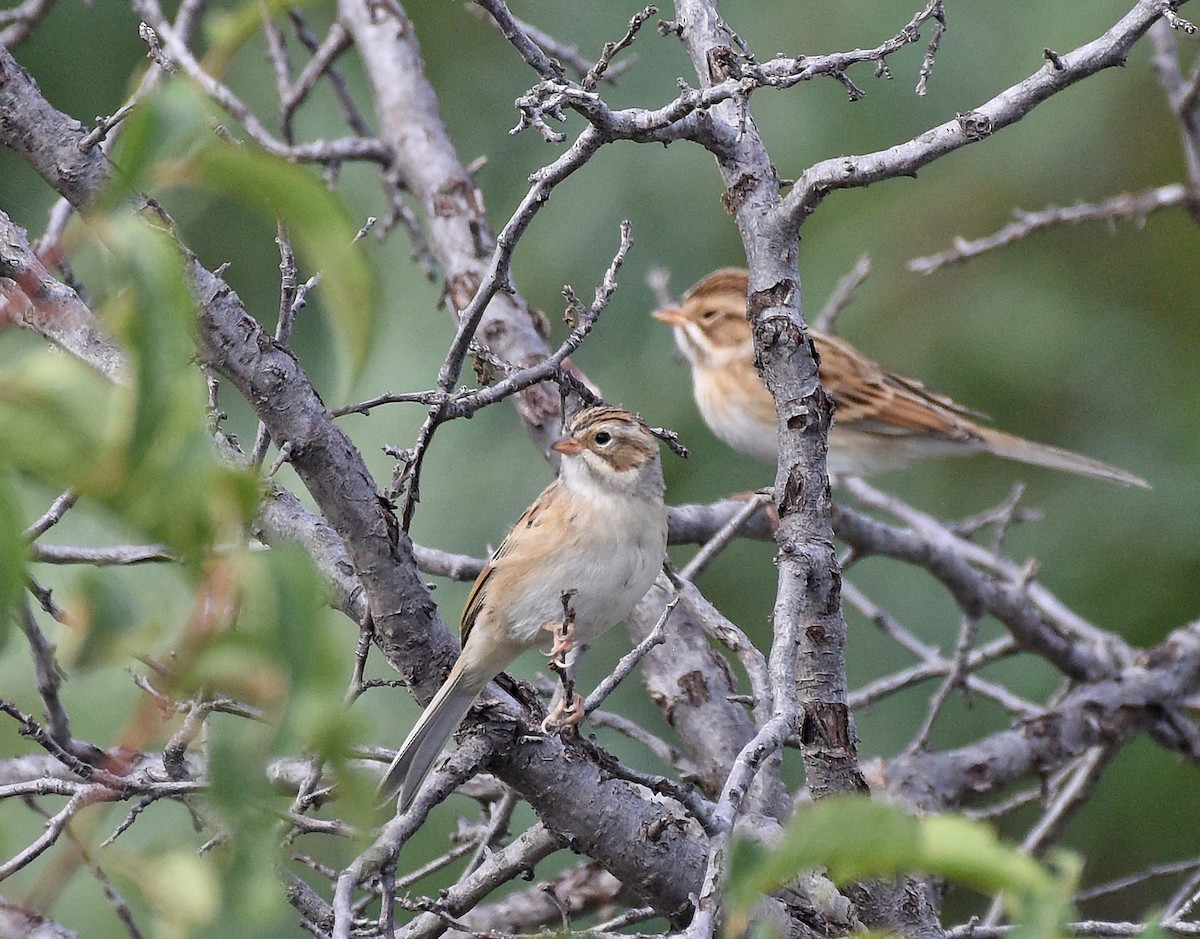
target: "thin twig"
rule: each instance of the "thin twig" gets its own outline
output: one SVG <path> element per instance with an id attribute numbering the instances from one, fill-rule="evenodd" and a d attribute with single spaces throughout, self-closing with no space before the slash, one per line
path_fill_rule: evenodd
<path id="1" fill-rule="evenodd" d="M 693 776 L 696 772 L 695 768 L 680 750 L 644 727 L 641 723 L 614 712 L 597 709 L 588 714 L 590 725 L 594 728 L 609 728 L 644 747 L 665 764 L 675 769 L 681 777 Z"/>
<path id="2" fill-rule="evenodd" d="M 69 488 L 58 496 L 51 504 L 47 511 L 26 529 L 23 533 L 23 538 L 30 542 L 35 541 L 48 530 L 59 522 L 63 517 L 75 504 L 79 495 Z"/>
<path id="3" fill-rule="evenodd" d="M 490 804 L 489 818 L 476 843 L 475 850 L 460 877 L 460 881 L 478 869 L 492 851 L 492 845 L 507 834 L 513 813 L 520 800 L 514 791 L 507 789 L 499 800 Z"/>
<path id="4" fill-rule="evenodd" d="M 766 506 L 770 505 L 774 497 L 773 490 L 764 490 L 756 493 L 746 501 L 746 506 L 708 540 L 680 572 L 679 576 L 685 581 L 695 581 L 708 565 L 735 538 L 750 519 Z"/>
<path id="5" fill-rule="evenodd" d="M 864 254 L 859 257 L 851 271 L 841 278 L 830 295 L 820 313 L 813 320 L 811 325 L 814 330 L 830 333 L 834 330 L 835 321 L 851 302 L 858 289 L 869 275 L 871 271 L 871 260 L 869 254 Z"/>
<path id="6" fill-rule="evenodd" d="M 1051 207 L 1035 212 L 1015 211 L 1016 220 L 993 234 L 974 240 L 956 238 L 953 247 L 936 254 L 911 259 L 907 265 L 910 270 L 928 275 L 947 265 L 958 263 L 996 249 L 1010 245 L 1037 232 L 1054 226 L 1098 221 L 1110 224 L 1123 220 L 1145 221 L 1146 217 L 1159 210 L 1186 205 L 1189 190 L 1181 184 L 1175 183 L 1135 193 L 1121 194 L 1097 203 L 1081 203 L 1068 207 Z"/>
<path id="7" fill-rule="evenodd" d="M 905 751 L 912 754 L 925 748 L 937 717 L 952 691 L 956 688 L 965 686 L 970 653 L 979 625 L 978 617 L 964 614 L 961 618 L 959 634 L 952 660 L 943 681 L 930 699 L 924 721 Z"/>
<path id="8" fill-rule="evenodd" d="M 1187 860 L 1154 865 L 1142 871 L 1079 891 L 1075 894 L 1073 901 L 1078 904 L 1109 895 L 1141 884 L 1152 879 L 1200 870 L 1200 857 Z"/>
<path id="9" fill-rule="evenodd" d="M 467 307 L 461 312 L 456 336 L 439 371 L 438 390 L 447 394 L 457 380 L 474 334 L 486 307 L 499 287 L 502 278 L 507 282 L 511 248 L 508 239 L 518 237 L 532 219 L 536 204 L 529 204 L 530 193 L 546 193 L 590 156 L 591 146 L 577 149 L 577 145 L 553 165 L 555 172 L 547 168 L 533 176 L 534 184 L 522 205 L 499 236 L 488 275 Z M 586 337 L 610 301 L 617 286 L 616 277 L 632 245 L 630 223 L 626 220 L 620 224 L 620 243 L 595 294 L 595 301 L 578 319 L 570 334 L 555 354 L 524 372 L 523 378 L 513 376 L 477 393 L 474 397 L 476 409 L 559 373 L 564 359 L 576 350 Z M 420 500 L 420 475 L 424 458 L 437 427 L 451 417 L 448 404 L 441 402 L 432 406 L 419 431 L 407 472 L 407 486 L 401 516 L 404 529 L 409 530 L 415 505 Z"/>
<path id="10" fill-rule="evenodd" d="M 682 597 L 677 593 L 666 605 L 656 624 L 647 636 L 632 650 L 621 658 L 617 665 L 595 688 L 585 701 L 584 713 L 589 714 L 598 708 L 603 702 L 632 671 L 651 649 L 665 641 L 667 621 Z"/>

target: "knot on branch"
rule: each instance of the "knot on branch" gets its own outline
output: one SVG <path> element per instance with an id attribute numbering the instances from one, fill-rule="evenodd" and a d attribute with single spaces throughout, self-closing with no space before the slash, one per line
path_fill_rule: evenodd
<path id="1" fill-rule="evenodd" d="M 729 44 L 724 44 L 707 49 L 706 57 L 709 74 L 713 83 L 718 84 L 730 79 L 742 79 L 743 73 L 737 55 Z"/>
<path id="2" fill-rule="evenodd" d="M 743 174 L 721 195 L 722 206 L 728 214 L 733 215 L 741 206 L 753 190 L 756 184 L 755 178 L 748 174 Z"/>
<path id="3" fill-rule="evenodd" d="M 468 307 L 481 286 L 481 278 L 478 272 L 471 270 L 465 270 L 453 275 L 446 281 L 443 294 L 443 299 L 448 300 L 457 316 Z"/>
<path id="4" fill-rule="evenodd" d="M 462 216 L 484 216 L 485 210 L 481 192 L 464 176 L 447 182 L 434 192 L 431 202 L 431 214 L 436 217 L 447 218 Z"/>
<path id="5" fill-rule="evenodd" d="M 833 759 L 844 759 L 857 746 L 857 736 L 849 709 L 841 702 L 828 702 L 816 701 L 805 708 L 798 733 L 802 746 L 821 751 Z M 856 771 L 845 782 L 857 792 L 869 794 L 869 786 L 860 772 Z"/>
<path id="6" fill-rule="evenodd" d="M 962 132 L 967 139 L 973 141 L 984 139 L 993 132 L 993 120 L 987 115 L 977 110 L 956 114 L 956 119 Z"/>
<path id="7" fill-rule="evenodd" d="M 790 279 L 785 279 L 766 289 L 753 291 L 748 295 L 748 315 L 752 322 L 758 320 L 766 310 L 786 305 L 797 289 L 794 281 Z"/>

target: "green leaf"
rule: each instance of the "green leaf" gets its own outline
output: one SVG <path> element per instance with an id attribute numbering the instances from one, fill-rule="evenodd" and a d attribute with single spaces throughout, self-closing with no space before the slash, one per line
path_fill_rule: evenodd
<path id="1" fill-rule="evenodd" d="M 132 632 L 137 623 L 137 613 L 133 599 L 126 588 L 116 580 L 93 568 L 80 571 L 72 587 L 67 607 L 75 627 L 70 634 L 74 645 L 68 654 L 74 666 L 83 670 L 114 661 L 124 653 L 123 639 Z"/>
<path id="2" fill-rule="evenodd" d="M 270 743 L 275 731 L 270 727 L 216 714 L 211 725 L 210 769 L 212 781 L 211 797 L 225 841 L 216 852 L 221 862 L 219 892 L 213 906 L 225 924 L 238 924 L 238 929 L 227 929 L 221 934 L 254 936 L 281 935 L 287 932 L 285 905 L 277 872 L 285 856 L 280 844 L 278 818 L 290 806 L 291 796 L 270 790 L 266 766 L 273 753 Z M 213 935 L 211 931 L 196 934 Z"/>
<path id="3" fill-rule="evenodd" d="M 116 457 L 110 463 L 121 470 L 109 479 L 83 479 L 79 484 L 124 515 L 129 522 L 170 547 L 194 567 L 206 554 L 214 541 L 231 538 L 252 513 L 260 490 L 252 474 L 231 468 L 218 458 L 206 427 L 206 385 L 194 362 L 194 333 L 196 308 L 178 251 L 166 235 L 136 217 L 125 215 L 111 219 L 103 230 L 116 283 L 122 287 L 104 310 L 104 316 L 129 350 L 134 378 L 132 389 L 122 396 L 120 431 L 108 442 Z"/>
<path id="4" fill-rule="evenodd" d="M 357 231 L 336 196 L 308 169 L 288 163 L 252 147 L 238 147 L 216 138 L 195 154 L 185 172 L 199 184 L 226 194 L 262 211 L 269 218 L 282 219 L 308 272 L 320 272 L 319 299 L 335 344 L 342 376 L 348 376 L 360 369 L 369 346 L 373 307 L 371 275 L 362 253 L 353 242 Z"/>
<path id="5" fill-rule="evenodd" d="M 365 733 L 341 702 L 348 679 L 344 626 L 328 617 L 328 595 L 310 557 L 298 546 L 286 545 L 249 556 L 241 567 L 244 577 L 242 606 L 236 632 L 244 644 L 252 644 L 256 653 L 280 673 L 287 689 L 286 705 L 278 723 L 280 745 L 289 750 L 299 749 L 337 764 L 349 758 L 350 747 Z"/>
<path id="6" fill-rule="evenodd" d="M 266 769 L 273 752 L 273 739 L 276 735 L 275 729 L 269 725 L 231 716 L 215 715 L 210 719 L 210 795 L 221 813 L 223 821 L 234 834 L 247 825 L 252 829 L 261 824 L 262 810 L 270 797 Z"/>
<path id="7" fill-rule="evenodd" d="M 368 352 L 373 309 L 373 280 L 361 250 L 353 243 L 358 226 L 352 223 L 341 202 L 312 170 L 271 155 L 251 143 L 237 144 L 215 134 L 211 128 L 221 120 L 205 99 L 185 81 L 172 81 L 135 112 L 120 140 L 114 160 L 123 170 L 124 191 L 155 190 L 168 186 L 207 190 L 234 199 L 261 213 L 272 225 L 280 219 L 290 233 L 307 277 L 319 272 L 321 280 L 314 296 L 331 332 L 343 381 L 348 384 Z M 253 3 L 237 19 L 260 12 Z M 244 24 L 233 29 L 229 36 L 244 36 Z"/>
<path id="8" fill-rule="evenodd" d="M 102 314 L 130 351 L 136 379 L 132 424 L 126 444 L 130 458 L 139 463 L 164 443 L 186 435 L 204 421 L 203 383 L 193 365 L 196 304 L 188 285 L 181 256 L 166 234 L 135 217 L 125 214 L 113 218 L 104 228 L 104 240 L 111 253 L 111 271 L 120 291 Z"/>
<path id="9" fill-rule="evenodd" d="M 135 863 L 132 873 L 143 896 L 153 907 L 161 920 L 159 932 L 165 935 L 186 935 L 189 931 L 211 924 L 220 911 L 220 887 L 215 858 L 210 854 L 198 857 L 193 850 L 175 849 L 157 857 L 151 862 Z M 133 862 L 133 856 L 126 857 Z"/>
<path id="10" fill-rule="evenodd" d="M 73 359 L 39 350 L 23 354 L 0 378 L 0 462 L 53 488 L 74 487 L 87 499 L 111 509 L 121 520 L 153 541 L 162 541 L 185 561 L 194 573 L 214 542 L 233 539 L 254 510 L 260 489 L 254 476 L 221 463 L 206 427 L 207 388 L 194 359 L 195 302 L 184 278 L 180 257 L 165 235 L 127 213 L 90 222 L 94 231 L 104 238 L 111 281 L 104 291 L 113 298 L 100 312 L 129 354 L 131 384 L 118 388 Z"/>
<path id="11" fill-rule="evenodd" d="M 805 870 L 821 867 L 835 883 L 844 884 L 869 878 L 921 873 L 939 877 L 989 894 L 1003 891 L 1011 913 L 1038 925 L 1038 937 L 1054 935 L 1067 914 L 1077 869 L 1067 854 L 1062 857 L 1057 873 L 1000 841 L 987 825 L 957 815 L 911 816 L 898 807 L 858 797 L 830 798 L 796 811 L 779 843 L 769 848 L 741 839 L 735 840 L 730 854 L 726 916 L 729 935 L 743 931 L 757 902 Z"/>
<path id="12" fill-rule="evenodd" d="M 1005 889 L 1020 894 L 1048 894 L 1053 892 L 1054 880 L 1049 871 L 1035 860 L 1000 841 L 990 827 L 962 816 L 948 814 L 927 817 L 919 820 L 921 836 L 918 866 L 921 870 L 944 875 L 958 883 L 989 893 Z"/>
<path id="13" fill-rule="evenodd" d="M 91 369 L 73 359 L 43 349 L 23 356 L 0 376 L 0 463 L 60 490 L 83 476 L 98 477 L 120 470 L 110 466 L 109 441 L 114 429 L 113 404 L 119 391 Z"/>
<path id="14" fill-rule="evenodd" d="M 352 766 L 353 748 L 368 736 L 364 718 L 342 703 L 348 677 L 349 650 L 344 625 L 329 613 L 327 592 L 308 555 L 297 546 L 284 546 L 265 552 L 248 552 L 230 562 L 239 577 L 237 622 L 190 663 L 181 677 L 181 694 L 200 688 L 209 693 L 224 693 L 266 709 L 271 726 L 252 732 L 238 727 L 228 718 L 214 717 L 213 740 L 220 752 L 214 752 L 214 796 L 225 811 L 236 811 L 248 792 L 237 779 L 262 772 L 270 756 L 302 752 L 323 761 L 348 794 L 339 813 L 369 828 L 374 801 L 370 782 Z"/>

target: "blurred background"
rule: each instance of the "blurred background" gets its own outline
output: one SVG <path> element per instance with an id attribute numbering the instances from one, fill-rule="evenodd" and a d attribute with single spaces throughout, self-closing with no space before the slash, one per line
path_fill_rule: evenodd
<path id="1" fill-rule="evenodd" d="M 811 318 L 863 253 L 874 269 L 838 323 L 839 332 L 877 360 L 991 416 L 998 427 L 1115 463 L 1151 481 L 1151 492 L 1132 490 L 985 457 L 927 464 L 875 482 L 926 512 L 953 520 L 1003 501 L 1018 479 L 1028 484 L 1024 503 L 1045 515 L 1012 531 L 1007 545 L 1016 560 L 1037 559 L 1041 581 L 1077 612 L 1139 646 L 1152 644 L 1200 612 L 1200 288 L 1197 225 L 1179 208 L 1133 223 L 1065 226 L 927 277 L 908 270 L 909 260 L 997 230 L 1018 210 L 1072 204 L 1186 179 L 1179 137 L 1142 40 L 1126 64 L 1061 93 L 1020 123 L 927 167 L 919 176 L 832 195 L 802 229 L 801 263 L 805 309 Z M 613 144 L 556 191 L 521 243 L 514 262 L 515 285 L 564 335 L 562 286 L 589 298 L 617 247 L 619 222 L 630 219 L 634 240 L 615 298 L 576 360 L 607 396 L 678 432 L 693 454 L 687 461 L 664 456 L 671 502 L 707 501 L 770 483 L 769 470 L 724 448 L 702 425 L 691 397 L 689 374 L 665 328 L 651 319 L 650 267 L 667 268 L 676 294 L 714 268 L 744 261 L 713 160 L 696 146 Z M 1129 10 L 1129 0 L 1100 0 L 1084 5 L 1030 0 L 1020 4 L 954 4 L 926 96 L 915 95 L 924 43 L 889 58 L 892 79 L 873 78 L 868 65 L 849 73 L 867 97 L 851 104 L 841 84 L 828 79 L 752 97 L 751 108 L 781 176 L 794 179 L 815 160 L 887 147 L 977 106 L 1042 66 L 1045 47 L 1064 53 L 1100 35 Z M 532 131 L 509 137 L 518 116 L 512 105 L 535 77 L 478 9 L 442 0 L 407 2 L 444 115 L 463 162 L 486 158 L 476 177 L 497 231 L 526 191 L 527 176 L 562 152 Z M 510 408 L 502 405 L 441 429 L 427 461 L 414 538 L 435 548 L 484 555 L 552 476 Z M 324 323 L 306 310 L 292 344 L 329 405 L 432 386 L 453 329 L 401 230 L 363 246 L 378 279 L 372 351 L 358 375 L 338 375 Z M 1195 853 L 1196 770 L 1141 741 L 1122 753 L 1064 839 L 1085 856 L 1087 884 Z M 53 104 L 87 124 L 121 106 L 145 60 L 135 16 L 119 2 L 62 0 L 31 39 L 12 50 Z M 876 46 L 906 23 L 918 5 L 874 0 L 725 0 L 721 12 L 759 58 Z M 80 735 L 104 743 L 138 693 L 124 671 L 135 648 L 166 648 L 188 602 L 169 570 L 115 571 L 134 599 L 128 645 L 71 677 Z M 160 196 L 205 264 L 233 261 L 227 276 L 253 313 L 273 324 L 278 300 L 278 256 L 269 219 L 225 198 L 166 192 Z M 888 561 L 867 560 L 849 572 L 854 583 L 924 639 L 951 650 L 960 624 L 956 608 L 927 575 Z M 775 576 L 769 544 L 739 542 L 721 556 L 699 583 L 719 608 L 766 647 Z M 614 107 L 664 105 L 694 76 L 678 40 L 658 36 L 651 22 L 632 48 L 635 64 L 601 92 Z M 622 36 L 636 3 L 581 0 L 512 0 L 514 13 L 594 58 L 604 42 Z M 923 685 L 857 716 L 864 759 L 897 753 L 919 727 L 932 686 Z M 383 485 L 393 469 L 381 445 L 410 446 L 425 412 L 418 406 L 393 406 L 342 420 Z M 36 238 L 44 227 L 53 194 L 17 158 L 0 151 L 0 206 Z M 372 744 L 397 746 L 416 713 L 403 691 L 383 689 L 358 702 L 353 733 Z M 261 38 L 235 58 L 225 78 L 271 127 L 277 102 Z M 909 661 L 861 619 L 849 613 L 852 688 Z M 955 701 L 933 732 L 933 747 L 958 746 L 1008 722 L 990 703 Z M 386 213 L 372 168 L 347 166 L 335 187 L 355 225 Z M 0 652 L 1 693 L 36 712 L 38 705 L 22 641 L 11 641 Z M 105 514 L 78 511 L 48 541 L 109 545 L 126 537 Z M 984 673 L 1037 700 L 1054 690 L 1055 674 L 1023 658 Z M 126 851 L 162 848 L 187 824 L 174 806 L 130 833 Z M 298 139 L 343 134 L 327 87 L 299 114 Z M 1163 894 L 1161 885 L 1087 907 L 1089 917 L 1138 918 Z M 343 657 L 330 665 L 348 680 L 356 631 L 331 612 L 313 622 Z M 635 680 L 621 689 L 611 705 L 667 732 Z M 11 855 L 36 829 L 33 819 L 0 813 L 0 854 Z M 590 655 L 584 685 L 604 674 L 629 641 L 614 633 Z M 448 624 L 456 624 L 467 586 L 440 582 L 434 595 Z M 414 865 L 454 823 L 454 802 L 411 850 Z M 221 401 L 243 441 L 254 437 L 249 411 L 226 389 Z M 76 916 L 98 900 L 95 885 L 76 881 L 63 903 Z M 89 571 L 40 571 L 48 585 L 69 597 Z M 599 739 L 634 764 L 656 768 L 645 752 L 603 732 Z M 350 54 L 340 64 L 369 114 L 362 72 Z M 1016 839 L 1036 815 L 1027 809 L 1000 823 Z M 36 517 L 55 493 L 30 488 L 27 517 Z M 331 3 L 316 3 L 304 12 L 320 28 L 334 15 Z M 117 710 L 83 712 L 79 704 L 99 694 Z M 121 935 L 119 925 L 102 916 L 88 935 Z M 24 751 L 13 733 L 3 731 L 0 756 Z M 4 350 L 33 341 L 9 330 L 0 337 Z M 292 932 L 286 913 L 262 932 Z M 1180 34 L 1187 68 L 1197 40 Z M 571 140 L 583 124 L 572 116 L 563 129 Z M 285 467 L 283 484 L 302 488 Z"/>

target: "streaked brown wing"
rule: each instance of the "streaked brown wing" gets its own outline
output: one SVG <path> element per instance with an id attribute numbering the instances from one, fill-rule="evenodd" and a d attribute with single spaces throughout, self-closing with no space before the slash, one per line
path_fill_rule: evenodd
<path id="1" fill-rule="evenodd" d="M 483 606 L 486 593 L 486 585 L 491 578 L 496 568 L 489 562 L 475 580 L 470 593 L 460 621 L 460 645 L 465 648 L 469 636 Z M 502 542 L 501 548 L 505 547 Z"/>
<path id="2" fill-rule="evenodd" d="M 460 621 L 460 645 L 465 647 L 469 636 L 485 604 L 488 584 L 496 570 L 495 562 L 509 554 L 513 547 L 518 532 L 535 524 L 546 509 L 553 491 L 557 486 L 557 479 L 546 488 L 519 519 L 493 554 L 489 562 L 481 572 L 473 584 Z"/>
<path id="3" fill-rule="evenodd" d="M 928 390 L 919 381 L 889 372 L 840 338 L 821 334 L 814 330 L 811 334 L 820 359 L 819 373 L 821 382 L 834 398 L 836 421 L 844 427 L 857 425 L 857 429 L 882 434 L 936 434 L 954 438 L 970 437 L 974 430 L 972 418 L 983 416 L 960 405 L 948 397 Z"/>

